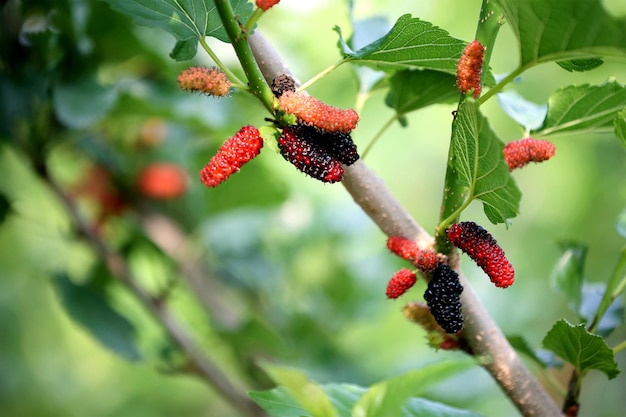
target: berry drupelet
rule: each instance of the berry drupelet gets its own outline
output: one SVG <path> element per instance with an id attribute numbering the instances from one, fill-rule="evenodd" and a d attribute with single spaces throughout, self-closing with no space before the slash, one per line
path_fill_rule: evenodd
<path id="1" fill-rule="evenodd" d="M 424 295 L 426 301 L 431 313 L 439 325 L 448 333 L 457 333 L 462 329 L 464 319 L 461 308 L 460 296 L 464 288 L 459 281 L 458 274 L 446 264 L 438 264 L 434 271 L 432 279 L 429 283 Z"/>

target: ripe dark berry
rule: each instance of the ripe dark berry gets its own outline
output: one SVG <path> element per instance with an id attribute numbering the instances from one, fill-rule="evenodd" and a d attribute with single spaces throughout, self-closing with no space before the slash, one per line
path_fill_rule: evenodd
<path id="1" fill-rule="evenodd" d="M 359 118 L 358 114 L 352 109 L 341 109 L 330 106 L 311 96 L 305 94 L 287 91 L 279 97 L 279 105 L 283 111 L 296 115 L 303 123 L 308 124 L 329 132 L 341 132 L 345 133 L 349 132 L 355 128 L 358 122 Z"/>
<path id="2" fill-rule="evenodd" d="M 448 333 L 456 333 L 462 329 L 464 319 L 461 310 L 460 296 L 464 288 L 459 281 L 458 274 L 446 264 L 439 264 L 435 269 L 431 280 L 425 292 L 424 297 L 433 316 L 439 325 Z"/>
<path id="3" fill-rule="evenodd" d="M 531 162 L 542 162 L 549 159 L 554 156 L 556 150 L 554 144 L 548 140 L 539 140 L 531 138 L 527 138 L 516 141 L 513 141 L 506 144 L 504 150 L 504 156 L 511 172 L 515 169 L 523 167 Z"/>
<path id="4" fill-rule="evenodd" d="M 403 268 L 395 273 L 390 280 L 387 287 L 386 292 L 387 297 L 391 299 L 395 299 L 401 296 L 413 286 L 416 282 L 416 275 L 413 271 Z"/>
<path id="5" fill-rule="evenodd" d="M 460 249 L 470 257 L 489 277 L 492 282 L 498 287 L 505 288 L 514 283 L 514 268 L 507 259 L 503 250 L 498 246 L 497 242 L 490 233 L 480 226 L 473 222 L 462 222 L 453 225 L 448 228 L 447 233 L 449 239 L 452 244 Z"/>
<path id="6" fill-rule="evenodd" d="M 340 162 L 327 153 L 299 137 L 297 129 L 292 126 L 287 126 L 278 140 L 278 145 L 284 158 L 295 166 L 300 171 L 310 176 L 323 182 L 333 183 L 340 181 L 343 177 L 344 170 Z"/>
<path id="7" fill-rule="evenodd" d="M 271 85 L 271 89 L 275 97 L 279 97 L 287 91 L 296 92 L 296 82 L 294 78 L 290 75 L 285 73 L 283 73 L 274 78 Z"/>
<path id="8" fill-rule="evenodd" d="M 258 155 L 263 145 L 263 140 L 258 129 L 253 126 L 244 126 L 232 137 L 227 140 L 219 149 L 217 153 L 201 171 L 200 176 L 202 183 L 208 187 L 216 187 L 241 168 L 246 163 Z"/>
<path id="9" fill-rule="evenodd" d="M 229 92 L 231 84 L 226 75 L 217 68 L 213 67 L 212 68 L 199 66 L 194 66 L 182 71 L 178 77 L 178 81 L 181 89 L 193 92 L 199 92 L 210 95 L 217 96 L 225 96 Z"/>
<path id="10" fill-rule="evenodd" d="M 457 86 L 461 93 L 465 94 L 473 89 L 474 94 L 474 98 L 479 98 L 481 91 L 481 74 L 485 48 L 481 43 L 476 40 L 474 40 L 467 45 L 458 63 L 457 70 Z"/>
<path id="11" fill-rule="evenodd" d="M 350 133 L 338 132 L 330 132 L 322 130 L 314 126 L 302 124 L 299 124 L 295 127 L 298 132 L 298 136 L 325 151 L 342 163 L 348 166 L 351 165 L 359 159 L 359 155 L 357 152 L 357 148 L 352 139 Z"/>

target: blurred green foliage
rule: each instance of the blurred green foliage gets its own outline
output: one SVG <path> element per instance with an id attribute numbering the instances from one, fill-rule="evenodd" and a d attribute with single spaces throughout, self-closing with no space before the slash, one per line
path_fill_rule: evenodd
<path id="1" fill-rule="evenodd" d="M 36 174 L 45 164 L 67 191 L 80 195 L 80 209 L 127 259 L 133 271 L 153 296 L 167 295 L 167 302 L 215 360 L 248 387 L 259 391 L 272 385 L 255 361 L 268 359 L 302 368 L 318 381 L 368 385 L 414 367 L 459 355 L 453 352 L 433 352 L 426 344 L 423 331 L 403 319 L 400 303 L 384 299 L 386 281 L 401 263 L 386 251 L 383 236 L 340 186 L 325 186 L 302 176 L 275 154 L 267 151 L 217 189 L 206 190 L 195 178 L 219 145 L 243 124 L 263 124 L 260 104 L 238 93 L 222 100 L 185 94 L 177 89 L 176 75 L 191 62 L 176 62 L 167 57 L 176 42 L 169 34 L 137 26 L 102 2 L 60 0 L 44 2 L 12 0 L 4 3 L 0 36 L 0 359 L 0 400 L 3 416 L 236 416 L 235 412 L 194 376 L 184 375 L 186 359 L 142 306 L 113 281 L 78 234 L 61 204 Z M 576 318 L 567 308 L 567 299 L 550 290 L 549 276 L 561 253 L 557 242 L 574 240 L 588 244 L 586 271 L 590 282 L 606 282 L 625 242 L 613 226 L 626 204 L 626 152 L 613 134 L 556 137 L 557 157 L 543 165 L 530 167 L 514 175 L 523 195 L 520 214 L 508 230 L 501 226 L 491 228 L 518 271 L 517 285 L 504 292 L 493 288 L 478 269 L 466 261 L 463 267 L 493 316 L 508 334 L 521 334 L 536 347 L 557 318 Z M 437 221 L 449 140 L 452 105 L 436 105 L 405 115 L 406 127 L 392 125 L 366 159 L 410 212 L 431 232 Z M 308 78 L 340 59 L 332 26 L 350 27 L 344 5 L 329 1 L 310 3 L 285 0 L 259 23 L 262 30 L 301 80 Z M 480 1 L 403 2 L 387 1 L 355 2 L 355 18 L 367 18 L 383 10 L 391 23 L 406 12 L 438 25 L 460 39 L 472 38 Z M 427 391 L 424 397 L 489 415 L 515 415 L 515 410 L 491 380 L 478 367 Z M 543 103 L 554 89 L 580 83 L 600 84 L 613 75 L 624 84 L 623 63 L 609 61 L 589 73 L 570 73 L 551 63 L 526 72 L 514 88 L 527 99 Z M 219 299 L 214 310 L 204 309 L 193 282 L 183 278 L 185 272 L 149 238 L 145 218 L 171 218 L 186 237 L 180 246 L 206 274 L 210 300 Z M 155 161 L 169 161 L 184 167 L 190 179 L 185 197 L 171 201 L 155 201 L 139 194 L 134 181 L 138 170 Z M 602 375 L 591 373 L 585 383 L 581 401 L 590 416 L 619 417 L 626 408 L 623 373 L 610 382 Z M 347 65 L 311 88 L 312 95 L 347 108 L 358 88 Z M 384 105 L 384 93 L 375 90 L 364 106 L 354 140 L 363 149 L 394 111 Z M 517 64 L 512 34 L 504 27 L 491 63 L 493 74 L 507 73 Z M 492 127 L 504 140 L 518 139 L 524 133 L 492 101 L 484 106 Z M 122 207 L 102 205 L 102 177 Z M 483 223 L 489 223 L 476 203 L 464 214 Z M 626 337 L 623 327 L 606 340 L 610 347 Z M 613 13 L 626 13 L 618 0 L 606 4 Z M 226 46 L 211 39 L 212 46 L 229 58 Z M 90 324 L 69 318 L 85 317 L 86 309 L 94 320 Z M 122 350 L 139 362 L 128 362 L 118 355 Z M 200 53 L 191 63 L 211 63 Z M 100 344 L 92 336 L 94 327 L 102 332 Z M 118 321 L 101 321 L 105 310 Z M 404 298 L 418 298 L 423 285 Z M 617 357 L 620 368 L 626 367 L 623 354 Z M 94 175 L 94 165 L 107 174 Z"/>

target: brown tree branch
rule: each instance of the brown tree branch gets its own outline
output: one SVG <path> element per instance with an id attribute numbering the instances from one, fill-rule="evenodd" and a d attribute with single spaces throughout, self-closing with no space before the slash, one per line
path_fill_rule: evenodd
<path id="1" fill-rule="evenodd" d="M 65 193 L 62 188 L 49 173 L 44 164 L 37 164 L 37 172 L 64 207 L 80 234 L 107 266 L 112 275 L 130 291 L 147 309 L 166 331 L 173 341 L 186 352 L 190 361 L 195 374 L 200 376 L 229 404 L 247 417 L 266 417 L 265 412 L 245 394 L 246 390 L 240 386 L 236 386 L 217 364 L 212 361 L 200 348 L 186 328 L 179 321 L 170 310 L 166 302 L 161 299 L 151 296 L 138 282 L 130 270 L 124 258 L 116 252 L 112 250 L 81 214 L 74 200 Z"/>
<path id="2" fill-rule="evenodd" d="M 459 256 L 454 256 L 449 261 L 451 265 L 459 274 L 464 290 L 461 298 L 465 320 L 462 336 L 483 366 L 493 377 L 522 414 L 529 417 L 553 417 L 562 415 L 558 406 L 549 396 L 537 380 L 523 364 L 519 356 L 511 346 L 459 269 Z M 342 183 L 354 200 L 387 236 L 398 235 L 416 240 L 422 246 L 431 246 L 434 240 L 410 215 L 399 203 L 381 179 L 361 161 L 346 168 Z M 278 54 L 257 31 L 250 38 L 250 45 L 260 67 L 268 83 L 281 73 L 289 73 L 288 69 Z"/>

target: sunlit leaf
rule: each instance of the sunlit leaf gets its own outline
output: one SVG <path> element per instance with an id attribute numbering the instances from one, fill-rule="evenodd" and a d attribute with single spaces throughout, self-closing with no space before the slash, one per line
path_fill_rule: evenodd
<path id="1" fill-rule="evenodd" d="M 386 417 L 399 415 L 402 407 L 411 397 L 417 396 L 427 388 L 450 377 L 466 370 L 475 365 L 474 361 L 453 361 L 452 360 L 429 365 L 422 368 L 411 370 L 399 376 L 384 381 L 371 386 L 355 405 L 353 412 L 353 417 Z"/>
<path id="2" fill-rule="evenodd" d="M 458 98 L 459 93 L 455 85 L 455 76 L 440 71 L 424 70 L 404 70 L 396 73 L 389 80 L 390 90 L 384 102 L 399 114 L 403 115 L 409 112 L 437 103 L 441 103 L 449 100 L 453 98 Z"/>
<path id="3" fill-rule="evenodd" d="M 172 34 L 178 42 L 172 53 L 172 57 L 178 60 L 191 57 L 191 42 L 185 42 L 195 39 L 193 48 L 197 47 L 197 39 L 206 36 L 212 36 L 224 42 L 230 41 L 222 24 L 218 13 L 212 0 L 105 0 L 116 10 L 133 18 L 135 22 L 141 25 L 160 28 Z M 235 14 L 241 21 L 245 21 L 251 15 L 253 8 L 252 4 L 245 0 L 231 0 L 230 2 Z"/>
<path id="4" fill-rule="evenodd" d="M 496 95 L 501 108 L 505 113 L 526 129 L 530 130 L 539 128 L 543 124 L 547 111 L 547 104 L 537 104 L 527 100 L 515 91 L 506 91 Z"/>
<path id="5" fill-rule="evenodd" d="M 626 28 L 625 19 L 614 18 L 607 13 L 599 0 L 562 0 L 556 1 L 534 0 L 497 0 L 506 18 L 507 25 L 511 26 L 519 42 L 521 60 L 520 66 L 525 67 L 543 62 L 590 58 L 596 58 L 602 56 L 626 56 Z"/>
<path id="6" fill-rule="evenodd" d="M 600 128 L 608 129 L 613 127 L 614 120 L 626 106 L 626 87 L 613 81 L 596 86 L 590 85 L 569 86 L 555 91 L 549 98 L 547 115 L 542 127 L 533 132 L 542 136 L 546 136 L 559 133 L 582 131 Z"/>
<path id="7" fill-rule="evenodd" d="M 64 272 L 55 275 L 54 284 L 60 299 L 68 314 L 94 336 L 100 343 L 127 360 L 134 361 L 140 360 L 141 356 L 135 345 L 135 338 L 136 330 L 130 321 L 113 309 L 103 291 L 88 284 L 82 285 L 75 285 Z"/>
<path id="8" fill-rule="evenodd" d="M 591 70 L 600 66 L 605 62 L 601 59 L 596 57 L 581 59 L 575 59 L 559 61 L 556 62 L 559 66 L 566 70 L 570 72 L 582 72 Z"/>
<path id="9" fill-rule="evenodd" d="M 351 62 L 376 68 L 386 70 L 425 68 L 456 74 L 457 63 L 467 42 L 450 36 L 448 32 L 428 22 L 412 17 L 408 13 L 399 18 L 388 34 L 356 51 L 352 50 L 347 43 L 340 39 L 340 46 L 345 57 L 349 58 Z M 341 39 L 341 30 L 336 28 L 339 34 Z"/>
<path id="10" fill-rule="evenodd" d="M 453 149 L 453 163 L 463 184 L 469 188 L 468 198 L 482 200 L 485 213 L 490 221 L 494 223 L 503 223 L 518 214 L 521 194 L 509 172 L 508 167 L 503 158 L 503 151 L 504 145 L 490 128 L 486 119 L 480 114 L 476 101 L 467 98 L 460 107 L 453 125 L 452 145 Z"/>
<path id="11" fill-rule="evenodd" d="M 607 346 L 603 338 L 597 335 L 589 333 L 586 329 L 584 323 L 575 326 L 562 319 L 558 321 L 546 335 L 542 343 L 545 348 L 550 350 L 574 366 L 581 376 L 590 370 L 597 370 L 606 374 L 610 380 L 614 378 L 620 373 L 620 371 L 614 358 L 613 350 Z"/>
<path id="12" fill-rule="evenodd" d="M 579 310 L 582 297 L 582 287 L 584 280 L 584 267 L 587 250 L 587 245 L 574 242 L 566 242 L 561 244 L 562 254 L 554 268 L 551 275 L 551 280 L 553 287 L 565 296 L 571 309 L 576 312 Z"/>

